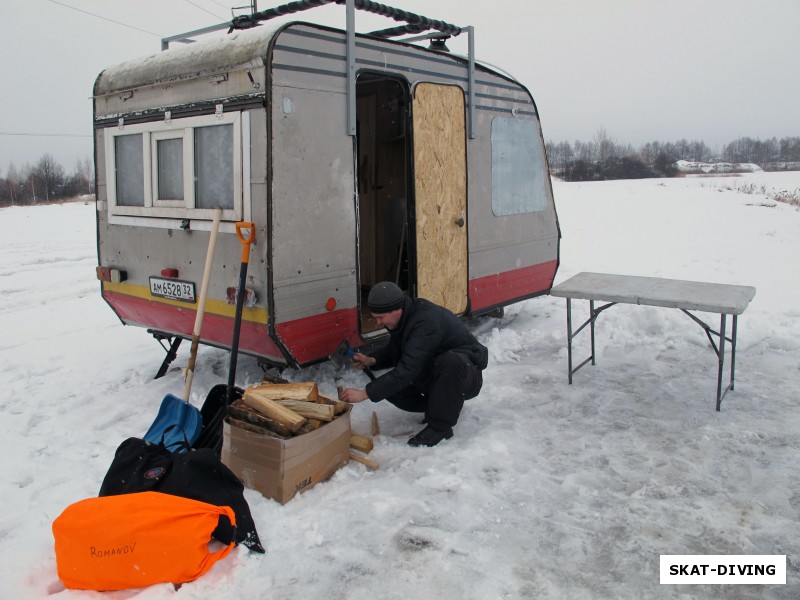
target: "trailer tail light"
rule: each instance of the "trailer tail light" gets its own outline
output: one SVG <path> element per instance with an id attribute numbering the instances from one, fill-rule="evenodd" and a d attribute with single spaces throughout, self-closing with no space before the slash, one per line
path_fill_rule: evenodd
<path id="1" fill-rule="evenodd" d="M 160 273 L 162 277 L 174 278 L 178 278 L 179 274 L 179 273 L 178 269 L 172 268 L 164 268 L 166 269 L 162 269 Z"/>
<path id="2" fill-rule="evenodd" d="M 124 270 L 108 267 L 102 267 L 98 266 L 96 269 L 97 280 L 114 283 L 120 283 L 127 280 L 127 272 Z"/>
<path id="3" fill-rule="evenodd" d="M 254 290 L 250 288 L 245 288 L 244 303 L 244 307 L 251 308 L 255 305 L 256 299 L 256 295 Z M 237 287 L 228 287 L 226 290 L 226 300 L 229 305 L 236 305 Z"/>

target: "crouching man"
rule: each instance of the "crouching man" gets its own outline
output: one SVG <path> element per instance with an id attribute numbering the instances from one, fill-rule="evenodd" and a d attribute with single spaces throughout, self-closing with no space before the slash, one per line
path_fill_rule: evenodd
<path id="1" fill-rule="evenodd" d="M 390 332 L 389 344 L 371 356 L 360 353 L 354 355 L 354 365 L 358 368 L 372 367 L 377 370 L 395 367 L 367 385 L 366 389 L 344 388 L 340 394 L 340 400 L 355 403 L 369 399 L 375 402 L 385 399 L 402 410 L 424 414 L 427 426 L 408 441 L 411 446 L 434 446 L 443 440 L 451 438 L 465 400 L 476 397 L 482 386 L 482 370 L 487 367 L 488 351 L 469 331 L 463 322 L 448 310 L 423 299 L 412 299 L 392 282 L 380 282 L 371 289 L 368 298 L 368 307 L 376 321 Z"/>

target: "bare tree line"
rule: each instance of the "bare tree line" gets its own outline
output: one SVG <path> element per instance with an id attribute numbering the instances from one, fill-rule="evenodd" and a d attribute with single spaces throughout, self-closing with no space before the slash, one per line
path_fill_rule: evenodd
<path id="1" fill-rule="evenodd" d="M 720 150 L 713 150 L 702 141 L 684 139 L 666 143 L 653 141 L 634 149 L 633 145 L 620 143 L 601 128 L 590 142 L 575 141 L 573 145 L 566 141 L 558 142 L 549 141 L 546 145 L 549 163 L 553 172 L 569 180 L 586 180 L 654 177 L 668 177 L 676 174 L 675 163 L 680 160 L 709 163 L 716 162 L 756 164 L 766 170 L 800 168 L 800 137 L 773 138 L 762 140 L 743 137 L 727 144 Z"/>
<path id="2" fill-rule="evenodd" d="M 88 157 L 78 161 L 73 171 L 69 173 L 49 153 L 45 153 L 34 165 L 27 164 L 18 168 L 11 163 L 4 176 L 0 177 L 0 206 L 25 205 L 57 201 L 94 193 L 94 171 L 92 163 Z"/>
<path id="3" fill-rule="evenodd" d="M 754 163 L 766 170 L 800 168 L 800 137 L 773 138 L 764 141 L 743 136 L 725 145 L 721 152 L 714 151 L 702 141 L 684 139 L 667 143 L 653 141 L 634 149 L 633 145 L 620 143 L 601 128 L 590 142 L 547 141 L 546 147 L 549 163 L 554 173 L 568 180 L 586 180 L 661 177 L 676 175 L 675 163 L 679 160 L 700 162 Z M 4 176 L 0 177 L 0 206 L 23 205 L 59 201 L 94 192 L 94 166 L 88 157 L 78 161 L 70 174 L 49 153 L 45 153 L 34 165 L 27 164 L 20 168 L 10 165 Z"/>

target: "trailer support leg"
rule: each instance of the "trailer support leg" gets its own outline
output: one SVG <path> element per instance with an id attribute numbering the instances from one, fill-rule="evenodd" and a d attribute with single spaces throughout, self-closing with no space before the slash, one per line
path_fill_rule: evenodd
<path id="1" fill-rule="evenodd" d="M 154 377 L 156 379 L 163 377 L 166 373 L 170 365 L 176 357 L 178 349 L 183 338 L 176 336 L 172 336 L 159 332 L 148 330 L 159 343 L 166 350 L 166 355 Z M 169 343 L 169 348 L 164 344 L 164 340 Z"/>

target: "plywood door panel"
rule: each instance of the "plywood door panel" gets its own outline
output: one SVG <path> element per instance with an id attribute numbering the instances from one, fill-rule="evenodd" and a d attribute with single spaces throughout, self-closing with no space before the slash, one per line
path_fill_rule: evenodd
<path id="1" fill-rule="evenodd" d="M 415 86 L 413 104 L 416 237 L 417 267 L 417 295 L 444 306 L 457 314 L 465 313 L 467 306 L 467 190 L 464 94 L 460 87 L 424 83 Z"/>

